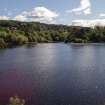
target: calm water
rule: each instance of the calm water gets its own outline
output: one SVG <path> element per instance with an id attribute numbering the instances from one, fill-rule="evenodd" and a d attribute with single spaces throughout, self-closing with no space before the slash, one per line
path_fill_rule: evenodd
<path id="1" fill-rule="evenodd" d="M 104 105 L 105 101 L 105 45 L 103 44 L 95 44 L 81 45 L 65 44 L 61 43 L 57 44 L 56 43 L 52 44 L 51 43 L 49 44 L 39 44 L 32 47 L 30 46 L 26 46 L 8 49 L 6 49 L 0 50 L 0 104 L 8 103 L 8 98 L 11 96 L 17 95 L 25 99 L 26 99 L 28 105 Z"/>

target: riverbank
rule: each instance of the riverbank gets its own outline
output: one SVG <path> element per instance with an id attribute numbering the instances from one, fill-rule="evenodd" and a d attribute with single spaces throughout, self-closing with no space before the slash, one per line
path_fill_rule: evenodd
<path id="1" fill-rule="evenodd" d="M 46 24 L 35 22 L 23 22 L 8 20 L 0 20 L 0 48 L 6 48 L 10 46 L 25 45 L 23 44 L 30 43 L 49 43 L 61 42 L 70 43 L 105 43 L 105 27 L 94 27 L 94 28 L 74 26 L 58 25 L 50 24 Z"/>
<path id="2" fill-rule="evenodd" d="M 46 44 L 44 43 L 48 44 L 53 43 L 51 44 L 56 43 L 63 43 L 65 42 L 44 42 L 38 43 L 34 42 L 30 42 L 19 45 L 17 45 L 5 44 L 3 41 L 1 45 L 0 43 L 0 49 L 11 48 L 24 46 L 31 47 L 33 47 L 38 44 Z M 65 43 L 66 44 L 70 44 L 72 46 L 84 46 L 95 45 L 99 46 L 99 45 L 103 46 L 101 45 L 105 45 L 105 43 L 72 43 L 68 42 L 70 43 Z"/>

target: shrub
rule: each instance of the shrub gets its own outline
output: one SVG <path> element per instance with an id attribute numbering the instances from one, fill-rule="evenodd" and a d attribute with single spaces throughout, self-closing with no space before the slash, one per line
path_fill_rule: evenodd
<path id="1" fill-rule="evenodd" d="M 77 38 L 74 40 L 74 43 L 84 43 L 85 41 L 83 39 Z"/>
<path id="2" fill-rule="evenodd" d="M 24 44 L 28 42 L 28 38 L 24 36 L 20 35 L 18 37 L 17 35 L 16 44 L 20 45 L 23 44 Z"/>
<path id="3" fill-rule="evenodd" d="M 7 45 L 3 39 L 1 37 L 0 40 L 0 48 L 6 48 L 7 46 Z"/>

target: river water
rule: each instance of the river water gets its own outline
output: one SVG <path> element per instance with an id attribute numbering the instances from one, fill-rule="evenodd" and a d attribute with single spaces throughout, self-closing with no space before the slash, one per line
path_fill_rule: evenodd
<path id="1" fill-rule="evenodd" d="M 39 44 L 31 46 L 23 46 L 14 48 L 2 49 L 0 51 L 0 104 L 4 105 L 8 103 L 8 99 L 12 96 L 17 95 L 20 97 L 25 99 L 27 105 L 104 105 L 105 101 L 105 45 L 103 44 L 84 44 L 86 45 L 78 44 L 74 44 L 54 43 L 50 43 L 48 44 Z"/>

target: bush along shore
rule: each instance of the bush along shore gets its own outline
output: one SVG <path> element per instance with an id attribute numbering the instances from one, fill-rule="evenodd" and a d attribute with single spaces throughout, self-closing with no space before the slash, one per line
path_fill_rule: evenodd
<path id="1" fill-rule="evenodd" d="M 4 48 L 12 46 L 22 45 L 28 43 L 40 43 L 47 42 L 45 43 L 56 42 L 62 42 L 69 43 L 67 42 L 74 43 L 104 43 L 105 41 L 105 27 L 101 27 L 97 26 L 93 28 L 85 27 L 75 26 L 57 25 L 51 24 L 47 24 L 36 22 L 23 22 L 8 20 L 0 20 L 0 48 Z"/>

